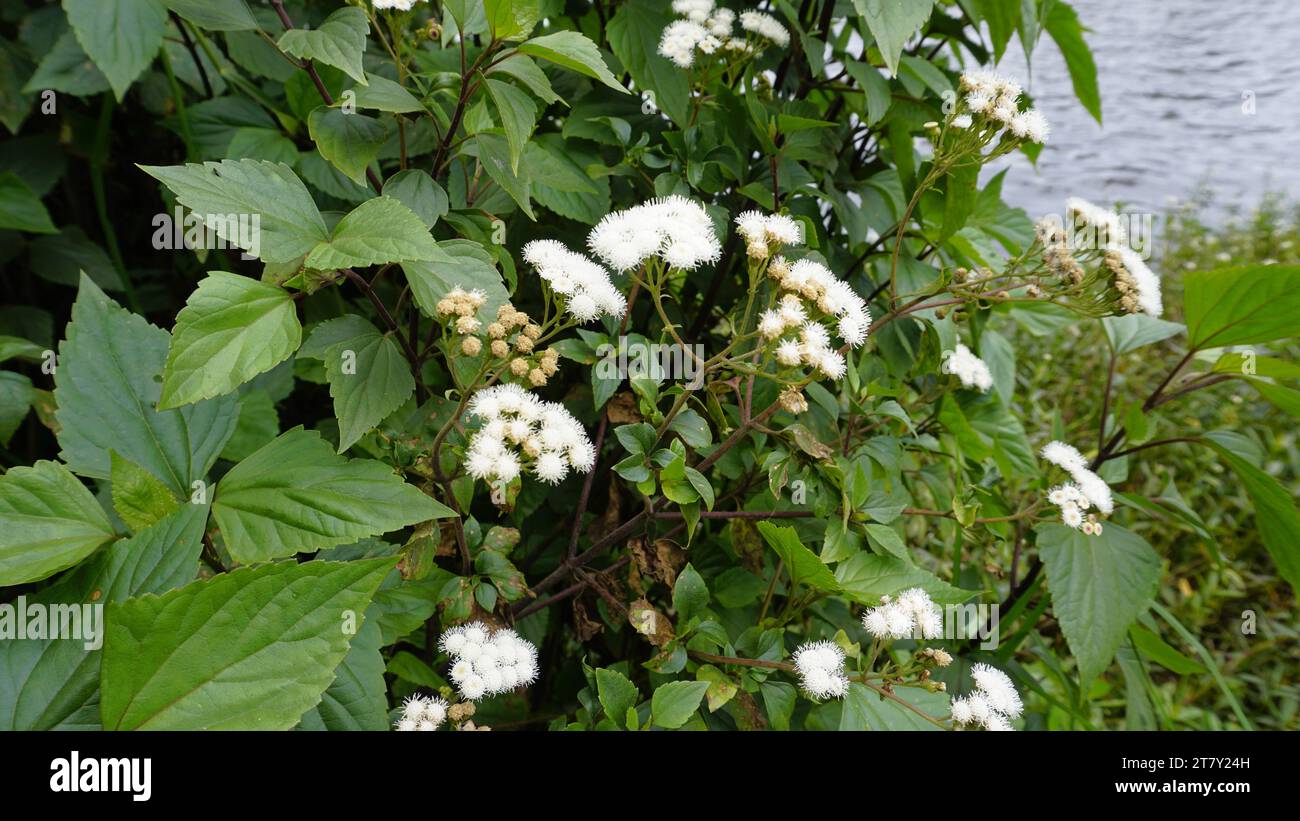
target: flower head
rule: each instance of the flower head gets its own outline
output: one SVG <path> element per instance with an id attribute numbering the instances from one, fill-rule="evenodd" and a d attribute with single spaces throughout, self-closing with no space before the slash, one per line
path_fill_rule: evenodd
<path id="1" fill-rule="evenodd" d="M 650 201 L 626 210 L 606 215 L 590 232 L 587 243 L 594 253 L 615 270 L 626 271 L 636 267 L 652 257 L 659 257 L 671 267 L 682 270 L 691 270 L 707 262 L 717 261 L 721 254 L 721 246 L 708 213 L 702 205 L 685 197 L 675 195 Z"/>
<path id="2" fill-rule="evenodd" d="M 944 357 L 941 369 L 944 373 L 956 375 L 964 387 L 976 389 L 982 392 L 987 392 L 993 385 L 991 372 L 983 360 L 976 356 L 963 344 L 957 343 L 954 350 Z"/>
<path id="3" fill-rule="evenodd" d="M 523 258 L 536 269 L 539 275 L 563 301 L 567 310 L 581 322 L 588 322 L 604 315 L 621 317 L 627 308 L 625 298 L 613 284 L 607 271 L 584 255 L 571 251 L 558 241 L 545 239 L 529 242 L 522 250 Z"/>
<path id="4" fill-rule="evenodd" d="M 818 641 L 803 643 L 793 655 L 792 659 L 804 690 L 816 698 L 841 697 L 847 692 L 848 679 L 843 670 L 845 656 L 843 650 L 831 641 Z"/>
<path id="5" fill-rule="evenodd" d="M 492 631 L 479 621 L 459 628 L 467 637 L 471 634 L 482 639 L 475 642 L 466 642 L 460 653 L 449 653 L 453 659 L 451 678 L 465 699 L 473 701 L 486 696 L 509 692 L 532 683 L 537 677 L 537 648 L 513 630 L 505 628 Z M 440 708 L 445 718 L 448 706 L 439 699 L 425 709 L 424 717 L 431 720 Z M 479 651 L 471 658 L 467 658 L 464 651 L 472 647 Z"/>
<path id="6" fill-rule="evenodd" d="M 789 45 L 790 37 L 788 30 L 772 16 L 765 13 L 753 11 L 746 11 L 741 13 L 739 18 L 742 29 L 770 41 L 777 46 L 783 48 Z"/>
<path id="7" fill-rule="evenodd" d="M 581 424 L 560 404 L 539 399 L 536 395 L 515 384 L 499 384 L 478 391 L 470 400 L 467 412 L 485 423 L 471 438 L 466 450 L 466 469 L 473 478 L 509 482 L 519 475 L 529 461 L 535 477 L 551 484 L 560 482 L 571 468 L 583 472 L 589 471 L 595 462 L 594 448 Z M 453 647 L 442 648 L 453 653 Z M 453 637 L 446 641 L 459 641 Z"/>
<path id="8" fill-rule="evenodd" d="M 1003 672 L 986 664 L 976 662 L 971 669 L 971 674 L 976 690 L 966 696 L 952 699 L 950 706 L 953 722 L 959 725 L 980 725 L 990 731 L 1008 731 L 1013 729 L 1009 719 L 1019 717 L 1023 710 L 1022 702 L 1010 678 Z"/>

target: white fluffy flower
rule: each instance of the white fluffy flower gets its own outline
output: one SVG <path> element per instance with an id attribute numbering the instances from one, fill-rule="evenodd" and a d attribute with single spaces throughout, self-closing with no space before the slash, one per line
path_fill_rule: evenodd
<path id="1" fill-rule="evenodd" d="M 708 30 L 702 25 L 702 21 L 686 19 L 673 21 L 663 30 L 657 52 L 681 68 L 690 68 L 694 62 L 696 49 L 706 37 L 710 36 Z"/>
<path id="2" fill-rule="evenodd" d="M 523 258 L 534 267 L 541 278 L 549 283 L 553 291 L 562 296 L 566 309 L 581 322 L 587 322 L 605 315 L 620 317 L 625 313 L 626 301 L 622 294 L 613 284 L 607 271 L 584 255 L 571 251 L 557 240 L 536 240 L 526 244 L 522 250 Z"/>
<path id="3" fill-rule="evenodd" d="M 777 46 L 783 48 L 789 45 L 790 38 L 788 30 L 772 16 L 761 12 L 751 11 L 746 11 L 739 14 L 741 28 L 770 41 Z"/>
<path id="4" fill-rule="evenodd" d="M 803 231 L 800 223 L 788 216 L 780 214 L 765 215 L 761 212 L 751 210 L 740 214 L 735 221 L 738 232 L 746 242 L 751 256 L 764 257 L 775 246 L 798 245 L 803 243 Z"/>
<path id="5" fill-rule="evenodd" d="M 964 387 L 976 389 L 982 392 L 987 392 L 993 384 L 990 370 L 982 360 L 976 356 L 963 344 L 957 343 L 954 350 L 944 358 L 941 367 L 942 372 L 957 376 Z"/>
<path id="6" fill-rule="evenodd" d="M 1117 249 L 1125 247 L 1125 232 L 1118 214 L 1114 210 L 1105 208 L 1078 197 L 1071 197 L 1066 200 L 1067 214 L 1072 222 L 1093 228 L 1097 234 L 1097 249 L 1110 248 Z"/>
<path id="7" fill-rule="evenodd" d="M 650 201 L 626 210 L 606 215 L 590 232 L 588 242 L 590 249 L 607 264 L 619 272 L 629 270 L 657 255 L 671 267 L 682 270 L 691 270 L 704 263 L 717 261 L 721 254 L 721 246 L 708 213 L 702 205 L 685 197 L 675 195 Z"/>
<path id="8" fill-rule="evenodd" d="M 792 659 L 804 690 L 816 698 L 841 698 L 847 690 L 848 680 L 844 672 L 844 651 L 831 641 L 805 642 L 793 654 Z"/>
<path id="9" fill-rule="evenodd" d="M 431 697 L 415 694 L 408 697 L 403 704 L 402 715 L 395 723 L 395 728 L 399 731 L 434 731 L 446 720 L 448 705 L 446 701 L 438 697 Z"/>
<path id="10" fill-rule="evenodd" d="M 1010 718 L 1019 717 L 1023 710 L 1022 702 L 1011 679 L 1002 671 L 983 663 L 975 663 L 971 669 L 971 675 L 978 690 L 982 692 L 994 710 Z"/>
<path id="11" fill-rule="evenodd" d="M 899 594 L 897 598 L 886 601 L 877 607 L 868 609 L 862 616 L 863 628 L 874 637 L 883 640 L 894 640 L 912 637 L 935 639 L 943 636 L 942 614 L 939 607 L 922 588 L 910 588 Z"/>
<path id="12" fill-rule="evenodd" d="M 465 641 L 460 654 L 450 653 L 453 659 L 451 677 L 463 697 L 469 700 L 476 700 L 485 696 L 509 692 L 534 681 L 537 674 L 537 651 L 534 645 L 521 637 L 513 630 L 504 628 L 490 632 L 480 621 L 458 628 L 452 628 L 448 632 L 460 630 L 467 635 L 472 631 L 474 636 L 480 637 L 478 641 Z M 425 709 L 424 718 L 433 720 L 437 704 Z M 479 650 L 473 659 L 467 659 L 463 653 L 471 648 Z M 446 703 L 434 699 L 440 704 L 445 718 Z M 444 641 L 440 644 L 445 648 L 448 643 Z"/>
<path id="13" fill-rule="evenodd" d="M 1030 109 L 1013 117 L 1009 128 L 1015 136 L 1028 139 L 1034 143 L 1041 144 L 1046 142 L 1050 133 L 1050 126 L 1045 116 L 1036 109 Z"/>
<path id="14" fill-rule="evenodd" d="M 373 7 L 378 10 L 392 9 L 400 11 L 410 11 L 417 2 L 425 2 L 425 0 L 372 0 Z"/>
<path id="15" fill-rule="evenodd" d="M 1013 729 L 1009 719 L 1019 717 L 1023 710 L 1022 702 L 1010 678 L 1003 672 L 984 663 L 975 663 L 971 669 L 971 675 L 976 687 L 975 691 L 964 697 L 951 699 L 950 708 L 953 722 L 960 725 L 978 724 L 991 731 L 1009 731 Z"/>
<path id="16" fill-rule="evenodd" d="M 535 477 L 552 484 L 562 481 L 570 468 L 587 473 L 594 465 L 596 454 L 584 428 L 561 404 L 544 401 L 517 385 L 509 383 L 495 385 L 479 391 L 471 398 L 468 408 L 470 415 L 483 420 L 484 424 L 471 438 L 466 451 L 466 469 L 473 478 L 510 482 L 522 472 L 525 459 L 529 460 Z M 536 451 L 515 450 L 529 442 L 537 444 Z"/>
<path id="17" fill-rule="evenodd" d="M 1059 441 L 1052 441 L 1043 447 L 1040 454 L 1045 460 L 1060 467 L 1071 475 L 1076 490 L 1086 502 L 1096 506 L 1101 513 L 1109 516 L 1113 511 L 1113 500 L 1109 485 L 1088 467 L 1087 460 L 1075 447 Z M 1067 504 L 1087 508 L 1080 499 L 1072 498 Z"/>
<path id="18" fill-rule="evenodd" d="M 1162 303 L 1161 286 L 1159 278 L 1136 252 L 1127 247 L 1120 247 L 1118 252 L 1125 269 L 1131 274 L 1137 286 L 1137 301 L 1143 312 L 1153 317 L 1159 317 L 1162 312 Z"/>

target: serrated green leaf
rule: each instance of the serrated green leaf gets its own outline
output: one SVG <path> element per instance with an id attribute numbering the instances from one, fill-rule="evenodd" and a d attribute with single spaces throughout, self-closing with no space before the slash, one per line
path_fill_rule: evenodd
<path id="1" fill-rule="evenodd" d="M 61 457 L 75 473 L 99 479 L 111 478 L 110 449 L 149 471 L 178 496 L 189 496 L 194 481 L 203 479 L 234 430 L 237 412 L 234 396 L 211 399 L 178 409 L 155 411 L 161 392 L 161 375 L 167 355 L 169 334 L 117 305 L 84 275 L 59 352 L 54 394 Z"/>
<path id="2" fill-rule="evenodd" d="M 899 558 L 862 551 L 853 555 L 837 567 L 835 576 L 845 595 L 859 603 L 872 606 L 880 604 L 882 595 L 892 596 L 911 587 L 920 587 L 938 604 L 954 604 L 963 602 L 976 595 L 975 591 L 964 590 L 950 585 L 927 571 Z"/>
<path id="3" fill-rule="evenodd" d="M 175 195 L 178 201 L 201 219 L 205 225 L 228 243 L 243 248 L 267 263 L 286 263 L 298 260 L 331 235 L 324 220 L 306 188 L 290 168 L 282 164 L 245 159 L 174 166 L 139 166 L 142 170 L 164 183 Z M 241 221 L 251 227 L 252 214 L 259 218 L 256 231 L 240 230 Z"/>
<path id="4" fill-rule="evenodd" d="M 383 463 L 367 459 L 343 459 L 316 432 L 294 427 L 232 468 L 218 483 L 212 511 L 232 558 L 242 563 L 264 561 L 351 542 L 424 521 L 454 515 L 449 509 L 405 482 Z"/>
<path id="5" fill-rule="evenodd" d="M 568 69 L 598 80 L 607 86 L 623 93 L 628 93 L 608 69 L 595 44 L 581 33 L 574 31 L 559 31 L 528 40 L 517 47 L 520 52 L 544 59 Z"/>
<path id="6" fill-rule="evenodd" d="M 852 0 L 859 14 L 864 18 L 891 75 L 897 75 L 899 62 L 904 45 L 929 18 L 933 5 L 933 0 Z"/>
<path id="7" fill-rule="evenodd" d="M 165 5 L 183 18 L 202 28 L 212 31 L 246 31 L 258 29 L 257 21 L 245 0 L 225 0 L 215 3 L 210 0 L 161 0 Z"/>
<path id="8" fill-rule="evenodd" d="M 1266 342 L 1291 337 L 1300 332 L 1300 265 L 1249 265 L 1206 271 L 1191 272 L 1184 276 L 1184 304 L 1189 344 L 1194 349 Z"/>
<path id="9" fill-rule="evenodd" d="M 63 0 L 63 7 L 77 40 L 86 53 L 107 78 L 118 100 L 122 100 L 128 88 L 153 60 L 162 43 L 167 17 L 167 9 L 160 0 Z"/>
<path id="10" fill-rule="evenodd" d="M 118 455 L 116 451 L 110 451 L 111 467 L 111 492 L 114 508 L 120 518 L 133 532 L 137 532 L 156 523 L 177 509 L 180 503 L 166 485 L 142 467 Z"/>
<path id="11" fill-rule="evenodd" d="M 508 145 L 512 171 L 517 172 L 520 158 L 536 124 L 536 108 L 531 99 L 527 94 L 509 83 L 487 78 L 485 83 L 489 96 L 496 108 Z"/>
<path id="12" fill-rule="evenodd" d="M 159 409 L 172 408 L 229 393 L 258 374 L 267 371 L 296 351 L 301 342 L 301 328 L 292 296 L 280 287 L 223 271 L 212 271 L 199 284 L 178 315 L 164 373 Z"/>
<path id="13" fill-rule="evenodd" d="M 45 639 L 0 642 L 0 729 L 100 729 L 98 697 L 103 623 L 96 625 L 83 620 L 83 640 Z M 186 504 L 168 517 L 128 539 L 118 540 L 89 558 L 49 586 L 28 597 L 29 603 L 51 606 L 80 606 L 84 617 L 86 604 L 111 602 L 146 593 L 160 593 L 187 583 L 196 576 L 208 506 Z"/>
<path id="14" fill-rule="evenodd" d="M 629 710 L 633 710 L 640 698 L 639 690 L 630 680 L 616 670 L 605 668 L 597 668 L 595 674 L 597 685 L 598 698 L 606 716 L 612 720 L 617 721 L 626 716 Z"/>
<path id="15" fill-rule="evenodd" d="M 279 48 L 298 59 L 311 59 L 339 69 L 363 85 L 368 83 L 362 62 L 369 27 L 365 12 L 356 7 L 346 6 L 332 13 L 315 29 L 292 29 L 283 33 L 278 42 Z"/>
<path id="16" fill-rule="evenodd" d="M 382 334 L 368 321 L 358 315 L 347 315 L 318 325 L 303 347 L 300 356 L 323 359 L 340 431 L 339 453 L 344 451 L 405 402 L 415 391 L 415 382 L 403 353 L 390 334 Z"/>
<path id="17" fill-rule="evenodd" d="M 0 586 L 10 586 L 43 579 L 78 562 L 115 537 L 113 529 L 102 509 L 87 489 L 61 464 L 43 459 L 32 466 L 14 467 L 0 477 Z"/>
<path id="18" fill-rule="evenodd" d="M 433 239 L 423 221 L 409 208 L 393 197 L 379 196 L 363 203 L 339 221 L 330 240 L 316 246 L 304 262 L 307 267 L 323 271 L 409 261 L 436 261 L 445 256 Z"/>
<path id="19" fill-rule="evenodd" d="M 316 730 L 380 731 L 389 729 L 387 714 L 387 687 L 384 679 L 385 665 L 380 650 L 380 630 L 374 619 L 368 617 L 353 638 L 346 656 L 334 672 L 334 679 L 322 695 L 319 703 L 302 715 L 299 724 L 299 729 Z"/>
<path id="20" fill-rule="evenodd" d="M 432 179 L 426 171 L 419 169 L 406 169 L 395 174 L 384 182 L 382 193 L 386 196 L 396 199 L 414 212 L 430 230 L 447 212 L 449 207 L 448 197 L 442 186 Z"/>
<path id="21" fill-rule="evenodd" d="M 786 568 L 794 584 L 804 583 L 813 588 L 829 592 L 838 592 L 840 588 L 835 576 L 822 560 L 801 542 L 794 528 L 776 526 L 769 522 L 764 521 L 757 524 L 757 529 L 767 542 L 783 560 Z"/>
<path id="22" fill-rule="evenodd" d="M 1132 623 L 1151 603 L 1161 571 L 1160 558 L 1144 539 L 1112 522 L 1106 522 L 1101 535 L 1093 536 L 1060 524 L 1044 524 L 1037 528 L 1037 542 L 1046 573 L 1054 611 L 1077 662 L 1081 679 L 1085 685 L 1106 670 Z"/>
<path id="23" fill-rule="evenodd" d="M 387 138 L 387 129 L 379 120 L 357 113 L 349 113 L 337 108 L 322 105 L 313 110 L 308 120 L 309 134 L 323 157 L 358 185 L 366 182 L 366 170 L 377 157 Z"/>
<path id="24" fill-rule="evenodd" d="M 255 568 L 242 568 L 157 596 L 145 596 L 109 605 L 102 668 L 101 716 L 105 729 L 289 729 L 320 699 L 348 651 L 351 638 L 345 627 L 351 622 L 359 627 L 367 604 L 395 561 L 391 557 L 353 562 L 274 563 Z"/>

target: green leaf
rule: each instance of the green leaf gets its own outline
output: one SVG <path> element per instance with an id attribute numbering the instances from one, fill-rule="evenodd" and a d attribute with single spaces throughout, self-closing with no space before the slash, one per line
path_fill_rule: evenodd
<path id="1" fill-rule="evenodd" d="M 357 113 L 349 113 L 338 108 L 321 105 L 312 111 L 308 120 L 309 133 L 322 156 L 357 184 L 366 184 L 366 169 L 377 157 L 387 138 L 387 129 L 379 120 Z"/>
<path id="2" fill-rule="evenodd" d="M 1037 542 L 1046 572 L 1054 610 L 1070 648 L 1077 660 L 1081 680 L 1085 685 L 1106 670 L 1132 623 L 1151 604 L 1161 572 L 1160 558 L 1144 539 L 1112 522 L 1107 522 L 1100 536 L 1091 536 L 1061 524 L 1044 524 L 1037 528 Z"/>
<path id="3" fill-rule="evenodd" d="M 484 9 L 490 32 L 497 40 L 515 40 L 527 37 L 536 25 L 539 17 L 538 0 L 484 0 Z"/>
<path id="4" fill-rule="evenodd" d="M 485 84 L 491 99 L 497 110 L 508 145 L 512 171 L 517 172 L 519 160 L 536 124 L 536 108 L 531 98 L 524 92 L 509 83 L 487 78 Z"/>
<path id="5" fill-rule="evenodd" d="M 896 76 L 904 45 L 929 18 L 932 10 L 933 0 L 853 0 L 857 12 L 864 18 L 891 75 Z"/>
<path id="6" fill-rule="evenodd" d="M 207 226 L 228 243 L 244 249 L 268 264 L 295 262 L 331 236 L 324 220 L 304 185 L 287 165 L 244 159 L 175 166 L 139 166 L 142 170 L 164 183 L 175 195 L 178 202 L 195 213 Z M 259 220 L 256 231 L 239 230 L 240 217 L 250 220 L 255 215 Z"/>
<path id="7" fill-rule="evenodd" d="M 378 110 L 393 113 L 425 113 L 426 109 L 420 101 L 400 84 L 381 75 L 368 74 L 368 85 L 359 85 L 350 90 L 355 94 L 355 104 L 357 108 Z"/>
<path id="8" fill-rule="evenodd" d="M 416 303 L 427 316 L 436 318 L 436 303 L 457 286 L 467 290 L 482 289 L 486 295 L 486 299 L 477 316 L 485 322 L 495 319 L 498 307 L 509 300 L 502 278 L 481 246 L 470 240 L 450 240 L 438 244 L 444 256 L 425 261 L 408 261 L 401 264 Z"/>
<path id="9" fill-rule="evenodd" d="M 1084 107 L 1098 123 L 1102 122 L 1101 102 L 1097 80 L 1097 68 L 1090 49 L 1083 37 L 1083 28 L 1074 9 L 1063 0 L 1044 5 L 1046 13 L 1040 20 L 1042 26 L 1057 44 L 1065 60 L 1076 96 Z"/>
<path id="10" fill-rule="evenodd" d="M 1120 316 L 1102 317 L 1101 322 L 1108 339 L 1117 354 L 1123 354 L 1163 340 L 1186 331 L 1186 327 L 1179 323 L 1163 320 L 1140 313 Z"/>
<path id="11" fill-rule="evenodd" d="M 368 320 L 356 315 L 347 315 L 318 325 L 303 347 L 300 356 L 323 359 L 340 431 L 339 453 L 344 451 L 385 418 L 399 408 L 414 393 L 415 385 L 409 365 L 398 345 L 389 334 L 381 334 Z"/>
<path id="12" fill-rule="evenodd" d="M 1021 21 L 1021 10 L 1022 0 L 976 0 L 975 5 L 984 21 L 988 24 L 990 36 L 994 50 L 994 62 L 1000 62 L 1006 51 L 1007 44 Z"/>
<path id="13" fill-rule="evenodd" d="M 653 723 L 657 726 L 669 729 L 679 728 L 694 715 L 709 686 L 709 682 L 697 681 L 672 681 L 658 687 L 653 694 L 651 710 Z"/>
<path id="14" fill-rule="evenodd" d="M 0 446 L 8 446 L 13 435 L 25 419 L 36 395 L 30 380 L 27 376 L 9 371 L 0 371 Z"/>
<path id="15" fill-rule="evenodd" d="M 56 639 L 16 641 L 0 641 L 0 729 L 100 729 L 98 698 L 103 624 L 95 626 L 83 621 L 83 630 L 96 629 L 94 638 L 85 632 L 83 641 Z M 118 540 L 78 565 L 49 586 L 27 597 L 29 603 L 57 606 L 81 605 L 102 604 L 146 593 L 160 593 L 187 583 L 196 576 L 208 506 L 187 504 L 163 520 L 129 539 Z"/>
<path id="16" fill-rule="evenodd" d="M 257 21 L 245 0 L 225 0 L 215 3 L 210 0 L 161 0 L 165 5 L 183 18 L 202 28 L 212 31 L 250 31 L 258 28 Z"/>
<path id="17" fill-rule="evenodd" d="M 1142 657 L 1155 662 L 1178 675 L 1205 675 L 1209 672 L 1204 666 L 1192 660 L 1160 638 L 1157 634 L 1138 624 L 1134 624 L 1128 632 Z"/>
<path id="18" fill-rule="evenodd" d="M 903 706 L 874 692 L 860 682 L 851 682 L 844 700 L 839 729 L 856 731 L 867 730 L 914 730 L 934 731 L 942 728 Z M 948 712 L 948 697 L 941 693 L 930 693 L 921 689 L 901 687 L 893 689 L 894 695 L 912 704 L 924 712 L 939 718 Z"/>
<path id="19" fill-rule="evenodd" d="M 348 621 L 358 625 L 373 594 L 394 563 L 391 557 L 353 562 L 289 562 L 239 569 L 157 596 L 145 596 L 109 605 L 102 671 L 101 714 L 105 729 L 289 729 L 320 699 L 349 649 Z"/>
<path id="20" fill-rule="evenodd" d="M 380 650 L 380 630 L 375 620 L 367 618 L 353 638 L 346 656 L 334 672 L 334 679 L 322 695 L 320 702 L 301 716 L 299 727 L 306 730 L 325 730 L 376 731 L 389 729 L 387 710 L 387 689 L 384 678 L 385 666 Z"/>
<path id="21" fill-rule="evenodd" d="M 1250 463 L 1218 441 L 1208 438 L 1204 442 L 1219 453 L 1237 475 L 1255 508 L 1257 529 L 1279 572 L 1291 587 L 1294 595 L 1300 595 L 1300 514 L 1290 493 L 1275 479 Z"/>
<path id="22" fill-rule="evenodd" d="M 346 460 L 316 433 L 299 427 L 291 429 L 232 468 L 218 483 L 212 512 L 232 557 L 242 563 L 264 561 L 351 542 L 424 521 L 455 515 L 447 508 L 405 482 L 383 463 L 366 459 Z"/>
<path id="23" fill-rule="evenodd" d="M 865 95 L 866 115 L 866 124 L 871 127 L 882 120 L 893 102 L 889 83 L 875 66 L 860 61 L 846 60 L 844 64 L 845 70 L 854 80 Z"/>
<path id="24" fill-rule="evenodd" d="M 335 228 L 331 239 L 316 246 L 306 259 L 305 266 L 319 270 L 332 270 L 348 267 L 362 267 L 393 262 L 420 261 L 435 261 L 444 256 L 421 218 L 399 200 L 384 195 L 366 201 L 342 218 Z"/>
<path id="25" fill-rule="evenodd" d="M 114 508 L 121 519 L 134 533 L 154 524 L 179 508 L 179 502 L 166 485 L 143 468 L 118 455 L 116 451 L 110 451 L 111 465 L 111 492 Z"/>
<path id="26" fill-rule="evenodd" d="M 167 17 L 167 10 L 160 0 L 63 0 L 63 7 L 77 40 L 88 56 L 107 78 L 118 100 L 122 100 L 133 81 L 149 66 L 162 43 Z"/>
<path id="27" fill-rule="evenodd" d="M 710 598 L 708 589 L 703 579 L 689 562 L 678 574 L 673 590 L 673 604 L 680 622 L 684 623 L 697 616 L 701 616 L 708 605 Z"/>
<path id="28" fill-rule="evenodd" d="M 596 668 L 595 673 L 599 701 L 607 717 L 616 722 L 626 716 L 629 709 L 634 709 L 639 701 L 640 695 L 638 688 L 628 679 L 616 670 L 605 668 Z"/>
<path id="29" fill-rule="evenodd" d="M 547 76 L 530 57 L 517 52 L 496 63 L 484 73 L 488 75 L 504 74 L 512 77 L 524 84 L 529 90 L 546 104 L 563 101 L 555 92 Z"/>
<path id="30" fill-rule="evenodd" d="M 955 587 L 907 561 L 896 557 L 860 551 L 838 565 L 835 576 L 845 595 L 858 603 L 873 606 L 879 605 L 882 596 L 892 596 L 911 587 L 920 587 L 938 604 L 956 604 L 969 600 L 976 592 Z"/>
<path id="31" fill-rule="evenodd" d="M 840 588 L 835 576 L 816 554 L 802 544 L 795 530 L 789 527 L 780 527 L 765 521 L 757 523 L 757 528 L 765 540 L 780 556 L 794 584 L 804 583 L 813 588 L 830 592 L 838 592 Z"/>
<path id="32" fill-rule="evenodd" d="M 278 286 L 223 271 L 211 271 L 190 296 L 178 315 L 164 373 L 159 409 L 168 409 L 225 394 L 289 357 L 301 343 L 301 329 L 292 295 Z"/>
<path id="33" fill-rule="evenodd" d="M 58 232 L 43 204 L 22 179 L 10 172 L 0 173 L 0 229 L 9 229 L 33 233 L 42 233 L 53 234 Z"/>
<path id="34" fill-rule="evenodd" d="M 863 526 L 867 533 L 870 543 L 889 554 L 910 564 L 910 556 L 906 545 L 896 531 L 888 525 L 873 523 L 868 523 Z"/>
<path id="35" fill-rule="evenodd" d="M 687 120 L 690 91 L 688 75 L 657 51 L 661 32 L 675 17 L 668 5 L 652 0 L 630 0 L 621 5 L 609 22 L 606 31 L 610 48 L 631 75 L 638 89 L 644 89 L 645 103 L 661 110 L 675 122 L 682 124 Z"/>
<path id="36" fill-rule="evenodd" d="M 530 219 L 536 219 L 530 203 L 530 183 L 527 164 L 517 170 L 510 160 L 509 145 L 503 134 L 490 131 L 476 133 L 473 143 L 475 152 L 481 165 L 495 183 L 513 199 Z"/>
<path id="37" fill-rule="evenodd" d="M 67 226 L 54 235 L 43 236 L 33 241 L 30 246 L 32 269 L 39 276 L 49 281 L 76 287 L 83 271 L 103 289 L 121 291 L 123 286 L 119 275 L 111 260 L 102 248 L 88 238 L 83 230 L 76 226 Z"/>
<path id="38" fill-rule="evenodd" d="M 61 35 L 48 53 L 43 56 L 35 72 L 23 88 L 23 92 L 32 93 L 49 90 L 80 96 L 90 96 L 110 89 L 109 81 L 87 56 L 72 30 L 68 30 Z"/>
<path id="39" fill-rule="evenodd" d="M 1265 342 L 1292 337 L 1300 333 L 1300 265 L 1248 265 L 1185 274 L 1184 279 L 1184 308 L 1190 346 L 1194 349 Z"/>
<path id="40" fill-rule="evenodd" d="M 449 201 L 445 190 L 424 171 L 420 169 L 408 169 L 399 172 L 385 181 L 382 191 L 385 196 L 393 198 L 405 205 L 421 219 L 429 230 L 448 212 Z"/>
<path id="41" fill-rule="evenodd" d="M 608 69 L 595 44 L 585 36 L 575 31 L 560 31 L 531 39 L 517 46 L 519 51 L 551 62 L 597 80 L 622 93 L 628 93 Z"/>
<path id="42" fill-rule="evenodd" d="M 116 304 L 84 275 L 64 341 L 60 344 L 54 394 L 61 458 L 78 474 L 99 479 L 111 478 L 111 450 L 149 471 L 179 497 L 190 495 L 193 483 L 204 478 L 235 428 L 237 411 L 235 397 L 222 397 L 171 410 L 155 410 L 161 391 L 161 378 L 169 343 L 169 334 Z"/>
<path id="43" fill-rule="evenodd" d="M 253 389 L 242 392 L 238 399 L 238 416 L 234 432 L 221 452 L 220 457 L 229 461 L 236 462 L 246 457 L 278 436 L 280 432 L 279 419 L 274 401 L 267 391 L 259 389 Z"/>
<path id="44" fill-rule="evenodd" d="M 945 194 L 942 226 L 936 242 L 943 243 L 963 226 L 974 210 L 977 203 L 979 164 L 968 164 L 953 168 L 944 178 Z"/>
<path id="45" fill-rule="evenodd" d="M 14 467 L 0 477 L 0 587 L 38 581 L 75 564 L 116 536 L 104 512 L 89 491 L 61 464 L 43 459 L 32 466 Z"/>
<path id="46" fill-rule="evenodd" d="M 302 59 L 311 59 L 339 69 L 362 85 L 368 83 L 362 63 L 362 56 L 366 46 L 366 38 L 369 28 L 365 12 L 356 7 L 346 6 L 331 14 L 315 29 L 292 29 L 283 33 L 278 42 L 279 47 L 290 55 Z"/>

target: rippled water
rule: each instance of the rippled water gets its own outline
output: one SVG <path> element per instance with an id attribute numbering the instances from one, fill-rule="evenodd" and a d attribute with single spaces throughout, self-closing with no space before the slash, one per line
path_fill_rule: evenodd
<path id="1" fill-rule="evenodd" d="M 1000 69 L 1024 77 L 1035 102 L 1049 116 L 1053 133 L 1035 168 L 1021 157 L 1014 159 L 1004 187 L 1004 199 L 1034 215 L 1061 211 L 1063 198 L 1074 194 L 1101 203 L 1124 202 L 1126 209 L 1164 212 L 1171 198 L 1184 199 L 1201 183 L 1208 182 L 1218 194 L 1214 202 L 1253 205 L 1266 190 L 1284 191 L 1292 201 L 1300 201 L 1300 3 L 1295 0 L 1071 0 L 1085 26 L 1093 29 L 1086 37 L 1097 61 L 1104 123 L 1099 126 L 1076 100 L 1060 50 L 1045 34 L 1033 56 L 1031 76 L 1015 39 Z M 1254 113 L 1246 105 L 1253 97 Z"/>

